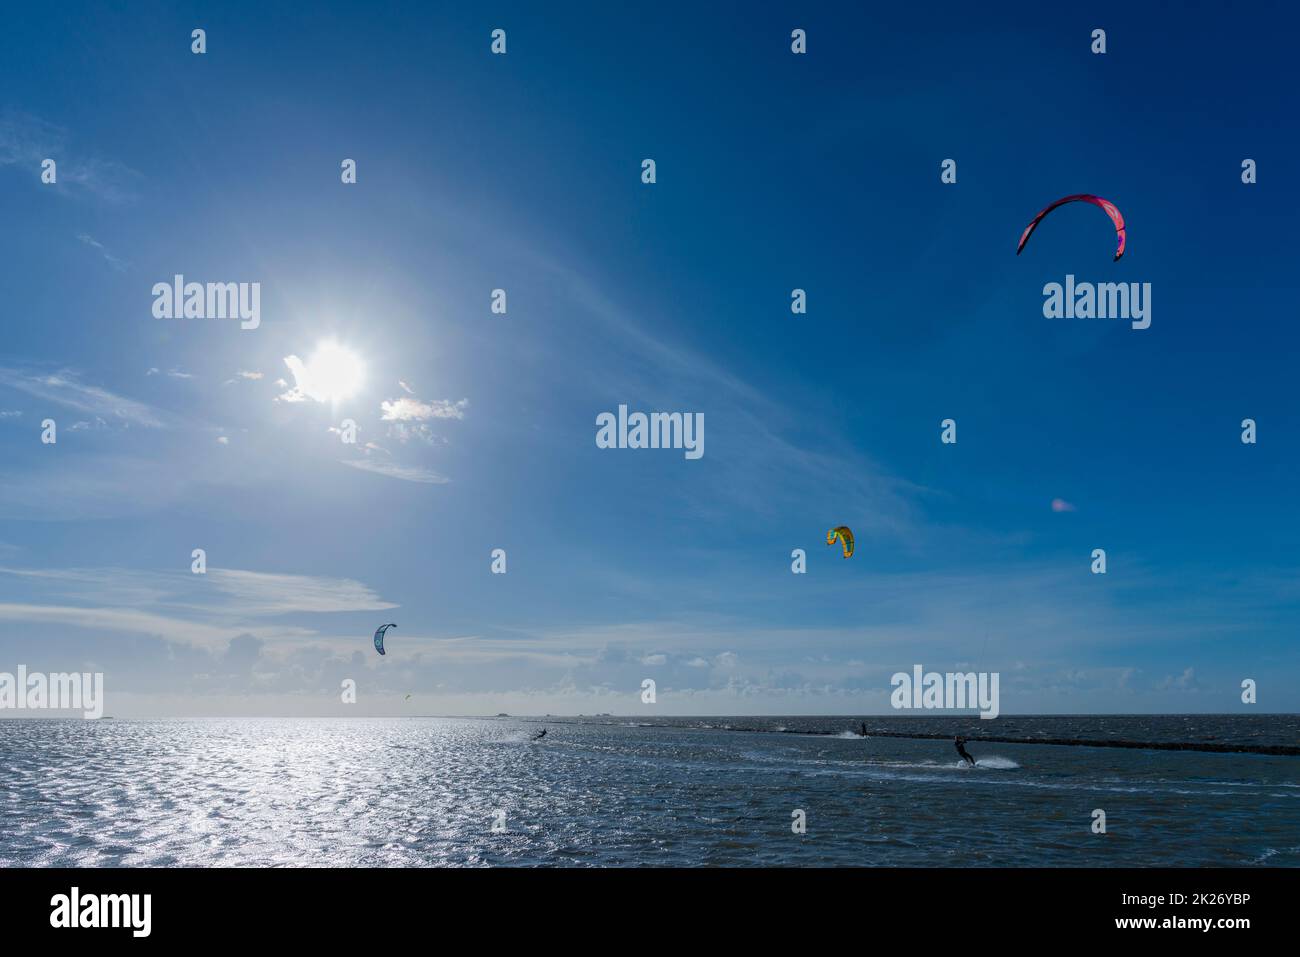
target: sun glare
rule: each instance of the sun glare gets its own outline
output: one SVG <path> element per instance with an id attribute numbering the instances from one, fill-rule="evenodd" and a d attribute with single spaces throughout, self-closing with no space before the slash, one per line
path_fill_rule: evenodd
<path id="1" fill-rule="evenodd" d="M 307 365 L 307 370 L 313 391 L 323 401 L 335 402 L 349 398 L 359 390 L 364 380 L 364 365 L 359 357 L 334 341 L 326 341 L 319 344 Z"/>

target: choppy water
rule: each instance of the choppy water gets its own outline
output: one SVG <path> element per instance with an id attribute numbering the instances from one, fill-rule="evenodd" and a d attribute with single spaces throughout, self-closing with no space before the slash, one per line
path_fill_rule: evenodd
<path id="1" fill-rule="evenodd" d="M 0 721 L 0 864 L 9 865 L 916 865 L 921 866 L 1300 865 L 1300 758 L 1017 745 L 970 745 L 980 767 L 962 768 L 950 742 L 850 737 L 857 718 L 665 719 L 650 726 L 630 719 L 408 719 L 270 719 L 155 721 Z M 1296 743 L 1298 718 L 1179 717 L 999 718 L 998 734 Z M 874 718 L 869 729 L 981 732 L 979 720 Z M 1108 834 L 1095 836 L 1089 828 L 1094 808 L 1105 810 Z M 822 735 L 725 730 L 730 727 L 832 732 Z M 807 834 L 791 833 L 792 811 L 806 812 Z M 505 810 L 505 834 L 491 831 L 496 811 Z M 528 740 L 544 724 L 551 730 L 541 743 Z"/>

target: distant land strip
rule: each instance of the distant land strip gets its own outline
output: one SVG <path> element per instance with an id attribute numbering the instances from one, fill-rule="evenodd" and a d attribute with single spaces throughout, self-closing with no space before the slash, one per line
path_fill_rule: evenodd
<path id="1" fill-rule="evenodd" d="M 1145 742 L 1120 739 L 1096 739 L 989 736 L 963 736 L 968 744 L 1001 743 L 1114 748 L 1221 753 L 1248 753 L 1278 756 L 1300 756 L 1300 746 L 1234 743 L 1188 742 Z M 878 737 L 953 741 L 953 734 L 914 732 L 869 731 L 866 737 Z M 804 731 L 733 727 L 731 730 L 836 736 L 842 735 L 843 731 Z"/>
<path id="2" fill-rule="evenodd" d="M 1177 751 L 1191 751 L 1217 753 L 1248 753 L 1278 756 L 1300 756 L 1300 746 L 1217 743 L 1205 742 L 1146 742 L 1118 739 L 1036 738 L 1001 736 L 972 736 L 965 738 L 968 744 L 991 743 L 1034 744 L 1064 746 L 1099 747 Z M 928 733 L 908 733 L 871 731 L 866 737 L 881 737 L 952 740 L 953 735 Z"/>
<path id="3" fill-rule="evenodd" d="M 1300 756 L 1300 746 L 1237 743 L 1189 742 L 1147 742 L 1122 739 L 1093 739 L 962 735 L 968 744 L 1001 743 L 1109 748 L 1218 753 L 1244 753 L 1277 756 Z M 730 726 L 726 728 L 715 726 L 707 728 L 685 725 L 648 723 L 651 727 L 687 730 L 711 730 L 762 733 L 811 735 L 841 737 L 845 731 L 827 731 Z M 954 734 L 937 733 L 878 731 L 872 729 L 865 737 L 942 740 L 953 741 Z"/>

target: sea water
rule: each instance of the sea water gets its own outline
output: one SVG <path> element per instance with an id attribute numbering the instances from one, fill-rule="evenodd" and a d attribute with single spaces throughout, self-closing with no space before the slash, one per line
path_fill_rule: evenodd
<path id="1" fill-rule="evenodd" d="M 856 736 L 861 718 L 753 717 L 673 719 L 605 717 L 594 719 L 333 718 L 106 721 L 0 720 L 0 865 L 579 866 L 619 865 L 1208 866 L 1300 865 L 1300 758 L 981 743 L 990 723 L 971 719 L 866 718 L 869 730 L 969 735 L 976 768 L 964 767 L 950 741 Z M 1003 718 L 994 731 L 1007 736 L 1078 737 L 1295 744 L 1298 719 L 1292 716 Z M 1105 811 L 1106 833 L 1092 830 L 1096 809 Z M 805 834 L 791 828 L 795 811 L 804 811 Z"/>

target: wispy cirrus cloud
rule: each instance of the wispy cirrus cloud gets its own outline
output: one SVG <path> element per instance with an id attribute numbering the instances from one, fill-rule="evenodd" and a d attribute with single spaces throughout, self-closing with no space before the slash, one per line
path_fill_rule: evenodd
<path id="1" fill-rule="evenodd" d="M 218 611 L 236 617 L 274 616 L 293 612 L 329 613 L 334 612 L 384 610 L 398 607 L 355 579 L 262 572 L 250 570 L 209 567 L 204 577 L 187 572 L 113 568 L 21 568 L 0 566 L 0 574 L 27 581 L 32 588 L 46 587 L 55 589 L 62 598 L 105 605 L 141 607 L 153 606 Z M 221 597 L 203 597 L 212 587 L 221 593 Z"/>
<path id="2" fill-rule="evenodd" d="M 231 378 L 221 383 L 224 385 L 236 384 L 240 381 L 257 381 L 264 378 L 264 373 L 257 371 L 240 370 Z"/>
<path id="3" fill-rule="evenodd" d="M 143 611 L 104 607 L 85 607 L 62 605 L 40 605 L 21 603 L 0 603 L 0 620 L 17 621 L 36 624 L 62 625 L 99 631 L 123 632 L 160 637 L 169 640 L 204 645 L 217 645 L 228 641 L 232 635 L 232 628 Z"/>
<path id="4" fill-rule="evenodd" d="M 209 569 L 208 577 L 244 615 L 277 615 L 295 612 L 331 612 L 385 610 L 398 606 L 381 598 L 369 587 L 353 579 L 268 573 L 233 569 Z"/>
<path id="5" fill-rule="evenodd" d="M 115 568 L 63 569 L 33 569 L 0 567 L 0 583 L 10 578 L 22 582 L 22 602 L 0 602 L 0 621 L 21 621 L 154 636 L 170 641 L 209 646 L 226 644 L 236 634 L 249 633 L 261 638 L 311 637 L 313 630 L 279 624 L 255 624 L 256 620 L 298 613 L 333 613 L 386 610 L 398 607 L 356 579 L 271 573 L 239 569 L 209 568 L 205 576 L 173 571 L 160 572 Z M 48 604 L 33 600 L 49 596 Z"/>
<path id="6" fill-rule="evenodd" d="M 366 458 L 341 460 L 343 465 L 400 480 L 425 484 L 448 484 L 450 479 L 431 470 L 414 466 L 404 466 L 386 461 Z"/>
<path id="7" fill-rule="evenodd" d="M 117 161 L 100 157 L 72 145 L 72 137 L 67 129 L 29 114 L 8 110 L 0 115 L 0 167 L 14 167 L 30 171 L 33 181 L 40 184 L 41 162 L 46 159 L 53 159 L 57 165 L 55 182 L 46 187 L 68 194 L 83 193 L 113 204 L 122 204 L 134 200 L 142 177 L 140 173 Z"/>
<path id="8" fill-rule="evenodd" d="M 104 245 L 88 234 L 79 232 L 76 237 L 79 241 L 99 251 L 103 259 L 114 269 L 119 272 L 124 272 L 127 267 L 127 263 L 110 253 Z"/>
<path id="9" fill-rule="evenodd" d="M 128 425 L 136 425 L 151 428 L 167 428 L 171 422 L 168 415 L 145 404 L 116 394 L 100 387 L 83 383 L 77 373 L 67 370 L 51 373 L 41 373 L 0 366 L 0 386 L 20 391 L 46 402 L 50 402 L 91 416 Z"/>

